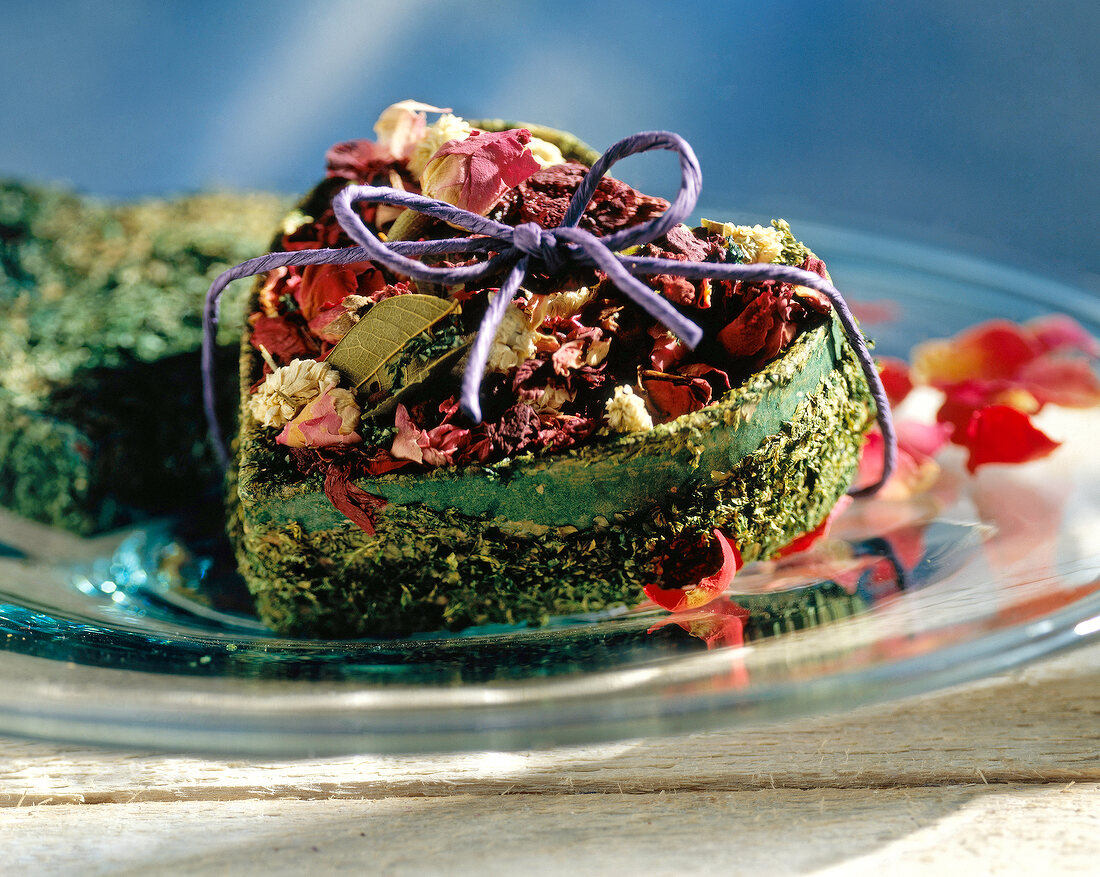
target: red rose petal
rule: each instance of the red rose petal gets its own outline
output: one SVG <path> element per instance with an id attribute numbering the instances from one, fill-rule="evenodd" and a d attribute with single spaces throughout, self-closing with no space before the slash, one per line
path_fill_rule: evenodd
<path id="1" fill-rule="evenodd" d="M 809 549 L 828 534 L 834 520 L 850 505 L 853 500 L 851 496 L 843 495 L 837 502 L 825 518 L 815 529 L 796 538 L 774 555 L 780 559 Z"/>
<path id="2" fill-rule="evenodd" d="M 939 388 L 967 380 L 991 380 L 1011 378 L 1019 368 L 1043 352 L 1031 334 L 1018 325 L 1006 320 L 992 320 L 967 330 L 949 340 L 936 340 L 925 342 L 914 348 L 912 357 L 913 369 L 922 379 Z"/>
<path id="3" fill-rule="evenodd" d="M 683 414 L 700 410 L 710 402 L 712 390 L 710 382 L 701 377 L 694 377 L 645 371 L 641 377 L 643 387 L 649 400 L 665 422 L 676 418 Z"/>
<path id="4" fill-rule="evenodd" d="M 1022 366 L 1015 380 L 1041 404 L 1048 403 L 1069 407 L 1084 408 L 1100 405 L 1100 380 L 1086 359 L 1061 356 L 1044 355 Z"/>
<path id="5" fill-rule="evenodd" d="M 1061 314 L 1051 314 L 1031 320 L 1025 326 L 1043 352 L 1077 351 L 1093 357 L 1100 357 L 1100 342 L 1095 338 L 1079 323 L 1071 317 Z"/>
<path id="6" fill-rule="evenodd" d="M 378 273 L 369 262 L 346 265 L 311 265 L 304 269 L 300 285 L 294 293 L 304 318 L 308 321 L 313 319 L 321 312 L 340 304 L 346 296 L 357 293 L 359 286 L 358 272 L 369 270 Z"/>
<path id="7" fill-rule="evenodd" d="M 909 372 L 908 364 L 902 359 L 891 357 L 881 357 L 878 362 L 879 375 L 891 406 L 897 406 L 906 398 L 913 387 L 913 382 Z"/>
<path id="8" fill-rule="evenodd" d="M 967 464 L 968 470 L 972 473 L 980 466 L 991 463 L 1021 463 L 1045 457 L 1060 445 L 1032 425 L 1030 417 L 1015 408 L 1003 405 L 992 405 L 975 411 L 965 431 L 963 444 L 970 452 Z"/>
<path id="9" fill-rule="evenodd" d="M 262 314 L 255 314 L 249 319 L 252 325 L 251 344 L 258 349 L 262 346 L 281 364 L 286 364 L 296 358 L 313 358 L 319 349 L 300 325 L 284 317 L 269 317 Z"/>
<path id="10" fill-rule="evenodd" d="M 743 565 L 739 549 L 719 530 L 715 529 L 713 533 L 722 553 L 722 564 L 718 571 L 693 585 L 680 588 L 665 589 L 653 584 L 644 586 L 644 592 L 648 598 L 658 605 L 670 611 L 681 611 L 689 609 L 696 609 L 712 601 L 725 592 L 732 582 L 736 573 Z"/>
<path id="11" fill-rule="evenodd" d="M 369 535 L 375 535 L 375 512 L 387 505 L 387 501 L 383 498 L 368 493 L 351 482 L 346 470 L 334 463 L 328 467 L 324 482 L 324 493 L 334 507 Z"/>

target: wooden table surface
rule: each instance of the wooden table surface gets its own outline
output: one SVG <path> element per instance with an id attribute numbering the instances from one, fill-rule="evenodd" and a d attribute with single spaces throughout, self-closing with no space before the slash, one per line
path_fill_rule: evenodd
<path id="1" fill-rule="evenodd" d="M 300 874 L 306 869 L 386 874 L 717 874 L 1100 873 L 1100 643 L 1003 675 L 924 696 L 766 727 L 538 751 L 273 761 L 211 758 L 109 750 L 0 738 L 0 873 L 39 874 Z"/>

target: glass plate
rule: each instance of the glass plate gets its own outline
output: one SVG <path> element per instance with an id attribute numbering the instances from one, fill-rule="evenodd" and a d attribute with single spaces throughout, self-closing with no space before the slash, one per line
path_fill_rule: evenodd
<path id="1" fill-rule="evenodd" d="M 708 648 L 702 636 L 715 631 L 715 617 L 704 614 L 680 625 L 655 608 L 557 620 L 544 629 L 488 628 L 395 641 L 304 641 L 276 638 L 251 618 L 217 541 L 181 540 L 180 522 L 159 521 L 129 532 L 84 541 L 4 514 L 0 525 L 0 733 L 100 744 L 242 754 L 293 755 L 523 748 L 719 728 L 822 712 L 916 693 L 1009 668 L 1100 635 L 1100 464 L 1091 449 L 1100 428 L 1100 413 L 1047 410 L 1039 424 L 1065 444 L 1048 459 L 1019 467 L 987 466 L 970 478 L 948 451 L 938 505 L 871 500 L 855 503 L 836 524 L 834 543 L 853 566 L 839 610 L 811 562 L 743 569 L 733 587 L 765 593 L 745 600 L 797 599 L 804 610 L 756 630 L 746 645 Z M 1068 313 L 1100 334 L 1100 301 L 1069 286 L 965 256 L 909 243 L 803 224 L 798 229 L 822 254 L 883 354 L 904 356 L 912 344 L 996 316 L 1020 320 L 1053 311 Z"/>

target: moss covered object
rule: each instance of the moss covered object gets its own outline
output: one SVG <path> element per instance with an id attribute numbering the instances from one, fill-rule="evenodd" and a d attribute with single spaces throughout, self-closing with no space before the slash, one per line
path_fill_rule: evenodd
<path id="1" fill-rule="evenodd" d="M 641 603 L 643 586 L 656 578 L 654 563 L 677 541 L 707 538 L 716 526 L 735 534 L 746 560 L 765 558 L 823 519 L 854 478 L 861 438 L 873 412 L 865 381 L 837 323 L 831 321 L 803 335 L 780 359 L 717 404 L 640 434 L 609 438 L 574 451 L 418 476 L 390 475 L 359 483 L 364 490 L 390 500 L 378 513 L 376 535 L 368 535 L 332 509 L 317 478 L 302 478 L 259 423 L 244 417 L 233 527 L 243 574 L 265 622 L 282 633 L 307 636 L 388 636 L 493 622 L 542 624 L 550 617 Z M 245 384 L 257 364 L 250 349 L 244 355 Z"/>
<path id="2" fill-rule="evenodd" d="M 50 188 L 0 181 L 0 403 L 0 504 L 23 515 L 85 534 L 126 523 L 137 515 L 181 507 L 221 481 L 205 446 L 198 358 L 201 328 L 200 303 L 211 280 L 219 272 L 263 248 L 287 205 L 283 199 L 266 195 L 207 195 L 115 205 Z M 221 340 L 236 342 L 240 321 Z"/>

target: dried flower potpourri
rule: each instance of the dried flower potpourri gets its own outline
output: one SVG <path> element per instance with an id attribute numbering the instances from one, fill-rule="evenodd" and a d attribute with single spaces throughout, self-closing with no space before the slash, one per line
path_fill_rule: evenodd
<path id="1" fill-rule="evenodd" d="M 730 559 L 766 557 L 821 524 L 853 478 L 864 429 L 877 414 L 889 450 L 893 445 L 885 391 L 850 313 L 818 260 L 780 220 L 765 228 L 709 221 L 694 229 L 682 224 L 699 193 L 700 171 L 689 146 L 673 134 L 654 132 L 625 139 L 599 158 L 569 135 L 517 126 L 465 123 L 447 113 L 428 126 L 428 106 L 405 101 L 382 114 L 377 142 L 352 141 L 329 150 L 329 177 L 284 225 L 274 252 L 229 271 L 212 287 L 206 319 L 212 326 L 217 296 L 231 279 L 262 272 L 242 359 L 242 429 L 238 454 L 236 536 L 241 564 L 265 618 L 280 630 L 321 635 L 392 634 L 493 621 L 543 621 L 551 615 L 640 602 L 643 588 L 674 591 L 700 572 L 667 559 L 690 547 L 706 581 L 725 583 Z M 655 147 L 679 156 L 683 188 L 670 205 L 605 175 L 619 158 Z M 311 360 L 332 370 L 302 388 L 278 375 L 293 362 Z M 703 592 L 687 595 L 685 605 L 698 606 Z"/>

